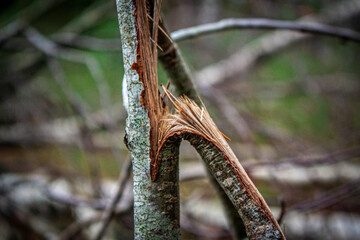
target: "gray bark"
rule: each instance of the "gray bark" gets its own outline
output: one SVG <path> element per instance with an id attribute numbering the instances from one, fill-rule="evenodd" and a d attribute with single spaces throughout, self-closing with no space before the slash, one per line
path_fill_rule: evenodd
<path id="1" fill-rule="evenodd" d="M 136 19 L 135 19 L 136 7 L 133 1 L 127 0 L 117 0 L 117 6 L 122 44 L 124 64 L 125 78 L 127 82 L 128 104 L 128 116 L 126 124 L 127 144 L 132 156 L 134 188 L 134 221 L 135 239 L 179 239 L 179 208 L 178 185 L 178 161 L 180 140 L 178 138 L 174 139 L 164 146 L 164 150 L 160 153 L 159 160 L 162 161 L 156 182 L 152 182 L 150 178 L 150 123 L 147 110 L 141 102 L 141 94 L 143 90 L 143 86 L 136 71 L 130 68 L 137 59 L 137 47 L 138 41 L 136 27 Z"/>
<path id="2" fill-rule="evenodd" d="M 249 194 L 247 187 L 242 184 L 238 178 L 233 168 L 229 163 L 221 151 L 209 141 L 197 135 L 191 134 L 187 134 L 183 137 L 190 142 L 195 148 L 205 162 L 210 172 L 225 192 L 238 212 L 242 219 L 249 239 L 285 239 L 277 224 L 264 208 L 267 206 L 259 206 Z"/>
<path id="3" fill-rule="evenodd" d="M 160 27 L 164 30 L 159 32 L 158 44 L 164 51 L 159 53 L 159 59 L 166 72 L 170 78 L 171 82 L 175 85 L 176 92 L 180 95 L 185 95 L 194 100 L 197 104 L 201 104 L 198 94 L 193 83 L 191 74 L 188 67 L 186 63 L 182 57 L 179 49 L 175 42 L 174 42 L 169 38 L 169 34 L 166 29 L 164 22 L 160 22 Z M 241 219 L 239 215 L 231 202 L 221 187 L 211 174 L 208 171 L 208 176 L 220 199 L 227 217 L 228 222 L 234 238 L 237 239 L 243 239 L 246 235 L 245 229 Z M 167 36 L 163 33 L 166 32 Z"/>

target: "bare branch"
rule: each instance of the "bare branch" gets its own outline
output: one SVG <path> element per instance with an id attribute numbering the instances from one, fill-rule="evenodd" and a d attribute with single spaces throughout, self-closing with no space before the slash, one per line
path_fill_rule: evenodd
<path id="1" fill-rule="evenodd" d="M 3 101 L 14 95 L 23 84 L 32 80 L 32 76 L 36 73 L 42 68 L 45 61 L 45 57 L 41 54 L 34 57 L 32 61 L 27 65 L 27 69 L 25 69 L 19 73 L 18 70 L 9 71 L 4 78 L 6 81 L 1 84 L 1 100 Z M 95 24 L 99 22 L 113 7 L 113 3 L 109 0 L 108 2 L 99 4 L 99 2 L 93 4 L 87 8 L 76 18 L 71 21 L 59 30 L 60 34 L 64 32 L 79 33 L 84 31 L 91 27 Z M 55 3 L 60 0 L 56 0 L 54 1 L 50 1 L 44 4 L 43 1 L 37 1 L 34 6 L 27 10 L 31 14 L 35 15 L 37 17 L 41 15 L 41 9 L 49 4 Z M 25 30 L 31 23 L 31 20 L 26 22 L 28 23 L 21 27 L 21 31 Z M 9 63 L 9 66 L 15 65 L 16 66 L 19 64 Z M 71 38 L 69 40 L 68 44 L 71 44 Z M 23 13 L 19 13 L 19 16 L 23 15 Z M 6 36 L 6 32 L 5 35 L 0 34 L 0 36 Z M 56 37 L 56 34 L 52 35 Z M 17 22 L 18 20 L 13 21 Z M 18 18 L 21 20 L 22 18 Z"/>
<path id="2" fill-rule="evenodd" d="M 37 126 L 20 123 L 13 126 L 0 128 L 0 143 L 22 144 L 35 146 L 41 144 L 57 144 L 69 146 L 80 144 L 79 136 L 81 133 L 81 128 L 78 128 L 84 120 L 79 116 L 72 116 L 74 117 L 60 118 L 52 121 L 41 123 Z M 102 129 L 110 124 L 107 118 L 103 117 L 107 115 L 106 112 L 113 112 L 113 117 L 112 121 L 119 122 L 125 119 L 125 113 L 118 110 L 122 108 L 120 104 L 116 104 L 108 108 L 85 114 L 86 121 L 92 131 Z M 105 143 L 103 144 L 98 144 L 94 147 L 98 149 L 103 148 L 111 148 L 115 146 Z M 122 145 L 116 145 L 117 146 L 122 147 Z"/>
<path id="3" fill-rule="evenodd" d="M 1 29 L 0 30 L 0 45 L 5 41 L 10 38 L 14 36 L 23 30 L 34 21 L 44 14 L 45 13 L 50 9 L 63 1 L 64 0 L 56 0 L 43 2 L 43 1 L 38 0 L 33 2 L 32 3 L 32 4 L 23 10 L 19 12 L 14 20 L 6 25 Z"/>
<path id="4" fill-rule="evenodd" d="M 102 223 L 102 225 L 98 233 L 96 234 L 94 239 L 99 240 L 101 240 L 106 232 L 107 228 L 112 220 L 116 213 L 116 208 L 123 194 L 125 187 L 126 184 L 130 177 L 132 164 L 131 163 L 131 157 L 129 156 L 125 161 L 122 166 L 122 168 L 119 179 L 118 180 L 118 188 L 117 192 L 109 205 L 103 214 L 102 219 L 104 219 Z"/>
<path id="5" fill-rule="evenodd" d="M 100 96 L 100 102 L 102 103 L 103 109 L 110 105 L 109 95 L 109 91 L 107 87 L 100 67 L 96 59 L 87 53 L 77 50 L 62 48 L 57 45 L 46 38 L 33 28 L 28 28 L 25 33 L 28 39 L 34 46 L 47 55 L 54 57 L 59 58 L 70 61 L 82 63 L 86 65 L 98 87 L 99 92 Z"/>
<path id="6" fill-rule="evenodd" d="M 105 17 L 107 13 L 112 12 L 114 7 L 114 3 L 111 1 L 96 1 L 88 7 L 82 11 L 78 17 L 74 18 L 59 30 L 59 34 L 68 32 L 69 33 L 78 33 L 83 31 L 92 27 L 100 21 L 98 20 L 100 20 Z M 57 36 L 56 32 L 53 36 Z"/>
<path id="7" fill-rule="evenodd" d="M 339 187 L 331 190 L 326 193 L 323 194 L 315 199 L 311 200 L 304 201 L 300 203 L 294 205 L 289 208 L 289 211 L 297 210 L 308 211 L 313 210 L 311 211 L 317 210 L 324 209 L 342 201 L 343 200 L 352 196 L 359 193 L 360 191 L 359 182 L 360 184 L 360 179 L 358 179 L 351 181 L 351 182 Z"/>
<path id="8" fill-rule="evenodd" d="M 81 129 L 80 134 L 80 138 L 82 147 L 92 152 L 95 150 L 95 146 L 92 134 L 90 128 L 85 120 L 86 113 L 84 109 L 85 104 L 77 94 L 73 92 L 66 82 L 65 79 L 64 72 L 60 64 L 54 59 L 49 59 L 48 64 L 49 68 L 56 82 L 60 87 L 63 92 L 67 97 L 71 105 L 81 117 L 83 120 L 83 126 L 79 128 Z M 94 196 L 101 196 L 100 176 L 99 167 L 99 160 L 92 154 L 88 154 L 90 172 L 91 176 L 93 189 L 94 193 Z"/>
<path id="9" fill-rule="evenodd" d="M 320 156 L 305 156 L 294 158 L 280 160 L 274 161 L 263 161 L 246 165 L 246 169 L 250 170 L 259 166 L 279 166 L 283 165 L 309 167 L 316 165 L 323 164 L 329 165 L 327 164 L 334 164 L 343 161 L 349 160 L 360 157 L 360 148 L 356 147 L 348 149 L 342 150 Z"/>
<path id="10" fill-rule="evenodd" d="M 158 43 L 164 51 L 158 53 L 159 59 L 171 81 L 175 87 L 176 91 L 179 95 L 185 95 L 192 99 L 196 101 L 200 104 L 197 91 L 196 91 L 189 68 L 185 62 L 178 47 L 176 43 L 170 38 L 165 26 L 164 22 L 160 22 L 160 28 L 164 30 L 159 32 Z"/>
<path id="11" fill-rule="evenodd" d="M 49 188 L 47 188 L 45 192 L 45 195 L 51 200 L 56 202 L 74 207 L 84 207 L 91 208 L 97 210 L 102 210 L 106 209 L 106 205 L 107 203 L 103 200 L 97 200 L 85 199 L 82 197 L 78 196 L 74 196 L 62 195 L 57 193 L 53 191 Z"/>
<path id="12" fill-rule="evenodd" d="M 359 43 L 360 41 L 360 33 L 356 31 L 349 29 L 338 27 L 331 26 L 314 22 L 297 21 L 297 22 L 292 21 L 278 20 L 267 19 L 257 18 L 250 18 L 248 19 L 224 19 L 217 22 L 205 24 L 178 30 L 171 33 L 171 36 L 174 41 L 181 41 L 213 33 L 237 29 L 263 29 L 278 30 L 276 29 L 286 30 L 297 31 L 314 34 L 319 34 L 356 42 Z"/>
<path id="13" fill-rule="evenodd" d="M 100 98 L 100 102 L 103 108 L 110 106 L 109 91 L 108 87 L 105 80 L 100 66 L 96 59 L 88 53 L 78 50 L 60 47 L 53 42 L 46 38 L 33 28 L 28 28 L 25 32 L 27 39 L 38 49 L 47 55 L 54 57 L 63 59 L 69 61 L 81 63 L 86 65 L 94 80 L 98 88 Z"/>
<path id="14" fill-rule="evenodd" d="M 252 142 L 253 140 L 253 136 L 250 128 L 245 120 L 240 114 L 232 105 L 232 104 L 227 98 L 221 91 L 211 87 L 211 89 L 209 89 L 211 93 L 207 94 L 207 91 L 205 95 L 215 101 L 218 106 L 218 108 L 222 113 L 224 117 L 230 125 L 232 125 L 233 129 L 237 134 L 243 142 Z M 209 95 L 213 95 L 214 96 L 209 96 Z"/>
<path id="15" fill-rule="evenodd" d="M 80 35 L 73 33 L 60 33 L 55 35 L 52 39 L 59 44 L 62 44 L 68 46 L 81 48 L 94 50 L 105 51 L 117 51 L 121 50 L 121 40 L 117 38 L 111 39 L 106 39 L 98 38 L 87 36 Z"/>
<path id="16" fill-rule="evenodd" d="M 173 40 L 178 42 L 210 34 L 226 31 L 240 29 L 240 30 L 247 29 L 272 30 L 285 30 L 298 31 L 303 33 L 318 34 L 338 38 L 359 43 L 360 41 L 360 33 L 350 29 L 313 22 L 276 20 L 267 19 L 248 18 L 250 19 L 224 19 L 217 22 L 210 23 L 187 28 L 177 30 L 171 33 L 170 35 Z M 121 44 L 119 39 L 102 39 L 86 36 L 81 36 L 71 33 L 59 33 L 54 36 L 54 40 L 59 43 L 66 45 L 70 43 L 74 47 L 78 47 L 95 50 L 107 50 L 105 51 L 121 50 Z"/>
<path id="17" fill-rule="evenodd" d="M 81 233 L 82 229 L 83 229 L 91 225 L 105 220 L 104 216 L 100 214 L 94 216 L 87 219 L 81 221 L 77 221 L 71 224 L 62 232 L 61 233 L 58 239 L 61 240 L 68 240 L 73 239 Z M 131 207 L 130 207 L 126 209 L 117 209 L 114 215 L 119 216 L 120 216 L 127 213 Z"/>
<path id="18" fill-rule="evenodd" d="M 242 48 L 227 59 L 222 60 L 207 67 L 199 71 L 196 75 L 196 81 L 200 90 L 210 85 L 215 85 L 220 83 L 227 79 L 244 73 L 250 69 L 261 57 L 275 53 L 295 42 L 309 38 L 312 35 L 289 31 L 275 31 L 251 42 L 242 47 Z M 308 15 L 298 20 L 302 21 L 308 21 L 329 23 L 340 22 L 350 18 L 360 12 L 360 1 L 354 0 L 347 1 L 342 1 L 326 9 L 324 9 L 322 13 L 318 15 Z"/>
<path id="19" fill-rule="evenodd" d="M 47 63 L 51 73 L 54 78 L 55 81 L 69 101 L 71 105 L 80 116 L 81 116 L 84 120 L 86 115 L 89 108 L 86 103 L 76 92 L 72 90 L 70 86 L 65 79 L 65 74 L 59 62 L 55 59 L 48 59 Z"/>
<path id="20" fill-rule="evenodd" d="M 162 136 L 159 136 L 159 152 L 166 141 L 172 137 L 179 135 L 189 141 L 196 149 L 219 184 L 223 189 L 231 201 L 241 217 L 245 226 L 247 234 L 250 239 L 262 239 L 266 238 L 275 239 L 285 239 L 280 227 L 271 212 L 265 201 L 255 186 L 250 179 L 228 144 L 225 139 L 226 138 L 218 129 L 204 106 L 200 107 L 193 101 L 186 97 L 178 99 L 173 96 L 164 86 L 163 88 L 169 99 L 173 103 L 177 110 L 177 114 L 167 114 L 163 119 L 161 127 Z"/>
<path id="21" fill-rule="evenodd" d="M 111 106 L 110 91 L 99 63 L 98 63 L 97 59 L 88 53 L 82 51 L 58 46 L 58 45 L 46 38 L 34 29 L 29 28 L 24 32 L 30 42 L 38 49 L 47 55 L 57 58 L 60 58 L 65 60 L 70 61 L 78 62 L 84 64 L 88 69 L 96 85 L 99 94 L 99 98 L 100 104 L 103 109 L 107 109 Z M 117 129 L 116 125 L 113 120 L 114 117 L 112 111 L 107 111 L 109 112 L 104 112 L 105 116 L 104 117 L 108 123 L 105 127 L 110 131 L 114 131 Z M 119 165 L 120 162 L 120 155 L 117 150 L 113 148 L 112 152 Z M 112 143 L 116 143 L 117 139 L 111 136 Z"/>

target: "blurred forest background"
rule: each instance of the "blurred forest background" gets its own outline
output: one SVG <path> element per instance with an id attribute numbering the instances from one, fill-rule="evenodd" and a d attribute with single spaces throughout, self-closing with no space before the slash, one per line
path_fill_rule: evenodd
<path id="1" fill-rule="evenodd" d="M 123 66 L 115 1 L 81 0 L 2 0 L 0 6 L 0 239 L 89 239 L 99 229 L 102 213 L 114 195 L 119 181 L 126 186 L 116 210 L 116 217 L 106 235 L 106 239 L 132 239 L 132 193 L 128 151 L 123 142 L 126 114 L 122 101 L 122 86 Z M 358 239 L 360 232 L 360 43 L 337 38 L 291 31 L 236 29 L 177 42 L 193 75 L 197 88 L 211 115 L 221 131 L 231 138 L 230 145 L 283 226 L 288 239 Z M 166 0 L 162 6 L 163 18 L 170 32 L 184 28 L 228 18 L 267 18 L 271 19 L 315 21 L 360 31 L 360 1 L 339 0 L 252 0 L 212 0 L 184 1 Z M 181 225 L 183 239 L 231 239 L 221 204 L 206 177 L 205 170 L 196 153 L 187 143 L 183 143 L 180 159 Z M 159 64 L 159 82 L 166 84 L 169 80 Z"/>

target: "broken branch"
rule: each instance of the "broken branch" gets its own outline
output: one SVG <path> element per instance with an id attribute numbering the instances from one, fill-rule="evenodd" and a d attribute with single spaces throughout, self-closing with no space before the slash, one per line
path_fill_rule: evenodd
<path id="1" fill-rule="evenodd" d="M 263 198 L 248 176 L 244 169 L 226 141 L 224 136 L 218 129 L 204 106 L 201 108 L 193 101 L 186 97 L 175 98 L 164 86 L 163 88 L 166 94 L 177 110 L 175 114 L 168 114 L 164 116 L 160 126 L 159 144 L 158 155 L 161 151 L 161 148 L 166 144 L 168 139 L 176 136 L 180 136 L 187 140 L 193 145 L 207 165 L 210 171 L 227 195 L 243 220 L 249 239 L 286 239 L 280 227 Z M 202 121 L 198 121 L 202 117 Z"/>

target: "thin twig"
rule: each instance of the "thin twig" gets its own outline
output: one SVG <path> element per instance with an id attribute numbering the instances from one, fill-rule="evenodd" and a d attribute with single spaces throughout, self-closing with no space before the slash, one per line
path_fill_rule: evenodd
<path id="1" fill-rule="evenodd" d="M 59 29 L 58 33 L 68 32 L 75 33 L 80 33 L 90 28 L 95 24 L 96 24 L 109 13 L 113 9 L 113 5 L 111 1 L 108 1 L 104 3 L 100 1 L 96 1 L 96 2 L 88 7 L 75 18 L 70 21 L 64 26 Z M 11 70 L 11 68 L 7 66 L 7 70 L 10 70 L 3 79 L 6 79 L 5 84 L 5 89 L 3 86 L 3 92 L 0 94 L 2 102 L 15 94 L 20 88 L 24 83 L 28 82 L 33 80 L 32 76 L 38 72 L 42 67 L 45 61 L 45 57 L 41 54 L 34 57 L 28 64 L 25 71 Z M 40 6 L 34 5 L 34 8 L 30 8 L 28 11 L 37 16 L 41 16 L 41 9 L 49 3 L 52 4 L 59 0 L 49 1 L 45 3 L 42 1 L 35 1 L 40 4 Z M 20 18 L 25 14 L 20 12 L 17 14 Z M 7 33 L 5 34 L 0 34 L 0 40 L 2 37 L 6 37 Z M 26 28 L 32 21 L 27 20 Z M 70 38 L 67 43 L 71 44 L 72 40 Z M 8 66 L 13 66 L 10 60 Z M 15 63 L 16 67 L 19 64 Z M 8 90 L 10 87 L 11 91 Z"/>
<path id="2" fill-rule="evenodd" d="M 106 209 L 102 216 L 103 222 L 102 220 L 102 225 L 99 231 L 95 236 L 94 240 L 101 240 L 105 234 L 108 227 L 116 212 L 116 207 L 120 200 L 123 194 L 126 184 L 128 181 L 130 177 L 132 166 L 131 161 L 131 157 L 129 156 L 125 161 L 123 164 L 121 172 L 119 177 L 118 184 L 118 189 L 115 196 L 114 197 L 110 204 Z"/>
<path id="3" fill-rule="evenodd" d="M 360 32 L 350 29 L 332 26 L 315 22 L 296 21 L 276 20 L 260 18 L 236 19 L 230 18 L 232 19 L 224 19 L 217 22 L 210 23 L 191 27 L 177 30 L 171 33 L 169 40 L 173 40 L 178 42 L 210 34 L 237 29 L 283 30 L 288 30 L 314 34 L 318 34 L 355 42 L 360 44 Z M 121 44 L 119 39 L 102 39 L 69 33 L 64 33 L 62 34 L 57 34 L 54 40 L 59 43 L 68 44 L 71 42 L 71 46 L 75 46 L 95 50 L 121 50 Z M 167 33 L 160 27 L 158 28 L 168 37 Z M 149 16 L 148 16 L 151 21 L 153 19 Z"/>
<path id="4" fill-rule="evenodd" d="M 60 64 L 57 60 L 53 59 L 49 59 L 48 64 L 50 71 L 52 74 L 55 81 L 60 87 L 64 94 L 68 99 L 71 105 L 75 110 L 82 118 L 82 126 L 78 128 L 83 129 L 80 132 L 81 147 L 85 148 L 85 152 L 89 151 L 94 152 L 95 150 L 95 146 L 92 133 L 90 128 L 86 120 L 86 113 L 85 109 L 86 103 L 80 97 L 77 93 L 73 91 L 69 85 L 65 80 L 65 74 Z M 99 160 L 92 154 L 87 154 L 89 161 L 88 160 L 89 165 L 92 183 L 94 194 L 94 196 L 101 196 L 102 192 L 100 183 Z"/>
<path id="5" fill-rule="evenodd" d="M 59 240 L 68 240 L 73 239 L 80 234 L 82 229 L 91 226 L 91 225 L 105 220 L 104 216 L 100 214 L 95 215 L 84 220 L 78 221 L 75 222 L 71 224 L 62 232 L 61 233 L 59 237 Z M 122 209 L 117 209 L 114 214 L 116 216 L 120 216 L 124 214 L 128 213 L 132 206 L 133 205 L 129 205 L 129 207 Z"/>
<path id="6" fill-rule="evenodd" d="M 280 213 L 277 219 L 278 222 L 281 226 L 281 223 L 285 215 L 286 211 L 286 202 L 282 199 L 280 199 L 280 204 L 281 208 L 280 209 Z"/>
<path id="7" fill-rule="evenodd" d="M 85 52 L 78 50 L 67 48 L 61 47 L 56 44 L 48 39 L 33 28 L 28 28 L 25 32 L 25 34 L 30 43 L 35 47 L 47 55 L 54 57 L 63 59 L 69 61 L 81 63 L 86 65 L 96 84 L 98 88 L 100 98 L 100 102 L 103 108 L 107 108 L 110 104 L 109 93 L 110 92 L 105 80 L 100 66 L 97 60 L 91 55 Z"/>
<path id="8" fill-rule="evenodd" d="M 53 77 L 55 81 L 61 89 L 64 94 L 67 98 L 72 106 L 79 115 L 84 119 L 86 119 L 86 116 L 89 108 L 87 104 L 71 87 L 65 79 L 65 74 L 63 69 L 58 61 L 54 58 L 50 58 L 49 60 L 48 58 L 47 64 Z"/>
<path id="9" fill-rule="evenodd" d="M 87 36 L 75 34 L 73 33 L 60 33 L 55 35 L 52 39 L 56 43 L 68 46 L 86 49 L 102 51 L 117 51 L 121 50 L 121 40 L 117 38 L 110 39 L 106 39 Z"/>
<path id="10" fill-rule="evenodd" d="M 87 6 L 77 17 L 72 19 L 64 26 L 59 29 L 57 33 L 53 34 L 52 37 L 54 37 L 58 34 L 66 33 L 78 33 L 90 28 L 97 24 L 104 18 L 108 16 L 112 13 L 114 6 L 112 1 L 102 1 L 97 0 L 92 2 L 94 3 L 85 6 Z"/>
<path id="11" fill-rule="evenodd" d="M 63 204 L 70 206 L 77 207 L 84 207 L 91 208 L 97 210 L 102 210 L 106 209 L 106 205 L 107 203 L 103 200 L 89 200 L 78 196 L 74 196 L 62 195 L 55 192 L 49 188 L 48 187 L 45 191 L 45 195 L 51 200 Z"/>
<path id="12" fill-rule="evenodd" d="M 110 91 L 109 87 L 106 82 L 103 72 L 96 58 L 86 52 L 74 49 L 61 47 L 44 36 L 42 35 L 36 30 L 32 28 L 28 28 L 25 32 L 25 34 L 30 43 L 45 54 L 56 58 L 60 58 L 68 61 L 77 62 L 84 64 L 88 69 L 96 85 L 99 94 L 99 98 L 100 104 L 103 109 L 107 109 L 111 106 Z M 117 127 L 113 120 L 113 116 L 112 112 L 104 112 L 104 117 L 107 123 L 105 126 L 109 132 L 114 131 L 118 128 Z M 118 164 L 120 163 L 121 155 L 116 148 L 112 148 L 112 153 L 114 157 Z M 117 145 L 117 140 L 112 135 L 111 140 L 114 146 Z"/>
<path id="13" fill-rule="evenodd" d="M 41 16 L 49 10 L 64 0 L 60 0 L 44 1 L 39 0 L 37 1 L 33 1 L 29 6 L 24 9 L 19 11 L 16 15 L 14 20 L 10 22 L 0 29 L 0 44 L 1 44 L 10 38 L 16 35 Z"/>
<path id="14" fill-rule="evenodd" d="M 83 229 L 97 222 L 104 220 L 101 215 L 97 215 L 95 216 L 82 221 L 76 221 L 69 225 L 65 230 L 60 233 L 59 240 L 69 240 L 73 239 L 81 233 L 82 229 Z"/>
<path id="15" fill-rule="evenodd" d="M 28 28 L 25 32 L 25 34 L 30 43 L 35 47 L 47 55 L 50 56 L 63 59 L 69 61 L 81 63 L 86 65 L 96 84 L 98 88 L 100 99 L 101 104 L 105 109 L 109 104 L 109 90 L 105 83 L 104 77 L 100 66 L 96 59 L 88 53 L 78 50 L 67 48 L 61 47 L 59 46 L 42 35 L 36 30 L 32 28 Z"/>
<path id="16" fill-rule="evenodd" d="M 243 142 L 252 142 L 253 140 L 253 136 L 251 130 L 246 121 L 227 98 L 221 91 L 214 88 L 211 88 L 211 94 L 206 94 L 209 95 L 213 95 L 213 97 L 211 97 L 216 103 L 218 105 L 218 109 L 220 110 L 227 121 L 233 128 Z"/>
<path id="17" fill-rule="evenodd" d="M 360 157 L 360 148 L 358 147 L 342 150 L 341 150 L 320 156 L 305 156 L 272 161 L 261 161 L 254 163 L 246 165 L 245 166 L 246 169 L 249 170 L 258 166 L 269 166 L 274 167 L 272 166 L 288 165 L 292 165 L 306 167 L 311 167 L 315 165 L 324 164 L 328 165 L 329 164 L 333 164 L 337 163 L 341 161 L 351 160 L 351 159 Z"/>
<path id="18" fill-rule="evenodd" d="M 294 205 L 289 208 L 289 211 L 297 210 L 304 211 L 314 211 L 324 209 L 328 207 L 332 206 L 356 194 L 359 194 L 360 189 L 359 185 L 360 181 L 360 179 L 356 179 L 351 182 L 337 188 L 331 190 L 323 194 L 315 199 L 308 200 L 298 203 Z"/>

